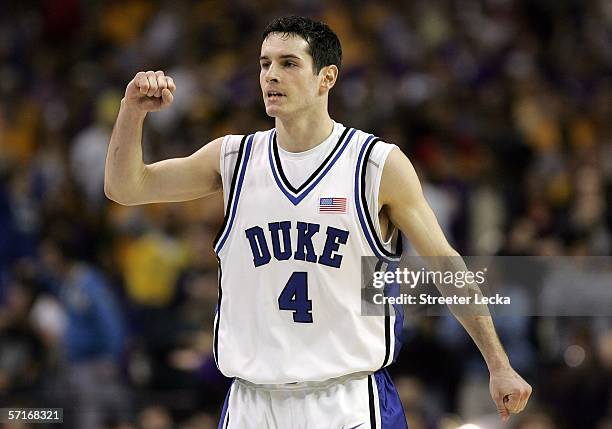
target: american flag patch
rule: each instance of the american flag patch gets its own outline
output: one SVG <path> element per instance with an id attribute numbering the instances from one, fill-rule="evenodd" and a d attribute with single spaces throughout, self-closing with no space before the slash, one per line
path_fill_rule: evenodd
<path id="1" fill-rule="evenodd" d="M 320 198 L 319 213 L 346 213 L 347 207 L 347 198 L 327 197 L 329 198 Z"/>

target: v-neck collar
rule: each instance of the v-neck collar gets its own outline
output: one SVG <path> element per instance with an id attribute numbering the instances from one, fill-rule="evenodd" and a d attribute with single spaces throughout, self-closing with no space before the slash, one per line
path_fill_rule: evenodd
<path id="1" fill-rule="evenodd" d="M 268 139 L 268 144 L 269 160 L 273 175 L 277 184 L 280 189 L 294 205 L 299 204 L 322 179 L 336 162 L 347 146 L 354 134 L 356 130 L 345 127 L 338 141 L 331 152 L 306 181 L 300 185 L 297 189 L 291 185 L 284 173 L 280 159 L 275 129 L 272 130 Z"/>

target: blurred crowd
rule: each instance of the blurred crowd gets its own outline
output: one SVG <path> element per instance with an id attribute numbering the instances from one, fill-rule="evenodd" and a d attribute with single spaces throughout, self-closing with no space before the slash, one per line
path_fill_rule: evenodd
<path id="1" fill-rule="evenodd" d="M 284 13 L 305 14 L 325 21 L 339 34 L 344 54 L 343 70 L 329 100 L 333 119 L 376 134 L 402 148 L 416 166 L 427 197 L 451 243 L 464 255 L 611 255 L 612 244 L 612 1 L 548 0 L 276 1 L 23 0 L 3 3 L 0 15 L 0 406 L 63 406 L 66 428 L 179 429 L 214 428 L 228 385 L 212 361 L 212 329 L 217 293 L 217 262 L 210 246 L 222 219 L 222 195 L 186 203 L 124 207 L 106 200 L 103 190 L 104 163 L 109 139 L 125 86 L 138 70 L 164 70 L 178 86 L 171 109 L 147 117 L 144 135 L 145 162 L 188 155 L 215 137 L 271 128 L 274 122 L 265 116 L 258 84 L 260 35 L 267 21 Z M 527 412 L 510 420 L 513 429 L 612 429 L 612 338 L 610 318 L 507 317 L 495 322 L 515 368 L 535 387 Z M 486 367 L 471 341 L 452 318 L 432 317 L 406 321 L 404 349 L 392 372 L 413 429 L 451 429 L 469 423 L 488 429 L 500 427 L 489 395 Z"/>

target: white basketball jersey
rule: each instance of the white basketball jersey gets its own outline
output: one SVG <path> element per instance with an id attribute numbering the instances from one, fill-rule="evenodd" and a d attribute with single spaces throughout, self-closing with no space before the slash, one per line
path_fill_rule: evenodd
<path id="1" fill-rule="evenodd" d="M 378 139 L 369 134 L 337 124 L 341 128 L 332 150 L 309 178 L 296 189 L 287 179 L 280 159 L 275 129 L 246 136 L 226 136 L 221 151 L 222 167 L 235 158 L 233 174 L 223 173 L 223 186 L 226 199 L 225 218 L 214 245 L 219 261 L 219 297 L 214 329 L 214 354 L 218 367 L 224 375 L 243 379 L 256 384 L 278 384 L 325 380 L 363 371 L 375 371 L 391 363 L 398 353 L 402 319 L 400 308 L 391 307 L 383 317 L 361 315 L 361 256 L 375 256 L 388 264 L 399 259 L 391 250 L 393 239 L 382 243 L 377 215 L 377 202 L 371 195 L 377 196 L 383 162 L 393 145 L 379 143 L 382 162 L 377 165 L 370 157 Z M 380 168 L 378 174 L 366 175 L 369 162 Z"/>

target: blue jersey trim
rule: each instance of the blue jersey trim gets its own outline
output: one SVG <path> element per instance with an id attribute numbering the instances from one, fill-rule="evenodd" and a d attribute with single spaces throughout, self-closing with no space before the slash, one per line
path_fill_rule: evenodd
<path id="1" fill-rule="evenodd" d="M 402 346 L 402 338 L 404 315 L 404 306 L 400 304 L 391 304 L 386 306 L 385 311 L 386 320 L 385 321 L 385 326 L 386 332 L 391 331 L 391 321 L 389 307 L 393 308 L 393 312 L 395 317 L 393 328 L 394 342 L 392 355 L 387 349 L 387 351 L 383 365 L 384 367 L 396 361 Z M 400 293 L 400 285 L 398 282 L 394 282 L 386 287 L 384 292 L 386 297 L 399 297 Z M 398 267 L 399 263 L 393 263 L 388 265 L 386 271 L 395 271 Z"/>
<path id="2" fill-rule="evenodd" d="M 401 257 L 401 233 L 399 233 L 397 245 L 396 253 L 394 254 L 386 250 L 376 234 L 373 223 L 370 216 L 365 195 L 365 177 L 367 164 L 371 151 L 378 140 L 371 134 L 363 144 L 358 157 L 355 174 L 355 207 L 362 230 L 371 249 L 381 262 L 387 262 L 387 266 L 386 271 L 394 270 L 397 267 Z M 382 364 L 383 368 L 396 360 L 401 348 L 401 336 L 403 328 L 404 313 L 401 305 L 394 304 L 392 305 L 395 318 L 393 326 L 394 343 L 393 352 L 391 353 L 391 343 L 390 339 L 391 331 L 391 316 L 389 307 L 385 305 L 385 355 Z M 399 285 L 395 284 L 385 290 L 385 296 L 399 296 Z"/>
<path id="3" fill-rule="evenodd" d="M 254 135 L 253 134 L 249 136 L 246 144 L 244 156 L 240 170 L 238 181 L 232 201 L 228 201 L 229 212 L 230 216 L 225 229 L 221 235 L 219 240 L 214 247 L 215 253 L 219 254 L 230 232 L 236 215 L 237 207 L 245 175 L 246 169 L 250 156 Z"/>
<path id="4" fill-rule="evenodd" d="M 221 261 L 217 255 L 218 269 L 218 299 L 215 311 L 215 317 L 213 335 L 213 357 L 216 365 L 220 372 L 218 352 L 218 345 L 219 333 L 218 333 L 220 322 L 220 313 L 222 301 L 222 274 Z"/>
<path id="5" fill-rule="evenodd" d="M 298 205 L 318 184 L 333 166 L 345 150 L 357 130 L 352 128 L 346 139 L 331 161 L 327 165 L 313 182 L 305 189 L 299 192 L 295 195 L 287 188 L 279 176 L 279 172 L 277 171 L 277 167 L 274 161 L 272 146 L 272 142 L 275 134 L 275 129 L 270 134 L 268 140 L 268 151 L 269 163 L 275 180 L 279 188 L 287 198 L 291 201 L 293 205 Z"/>
<path id="6" fill-rule="evenodd" d="M 402 339 L 404 316 L 404 309 L 402 305 L 398 304 L 393 304 L 393 306 L 395 313 L 394 331 L 395 339 L 394 347 L 393 362 L 397 360 L 402 347 Z"/>
<path id="7" fill-rule="evenodd" d="M 385 304 L 384 310 L 385 344 L 385 354 L 380 369 L 385 367 L 396 361 L 402 346 L 402 338 L 404 314 L 403 306 L 399 304 Z M 398 297 L 400 292 L 400 283 L 394 282 L 384 287 L 384 297 Z M 384 269 L 385 272 L 392 272 L 398 268 L 399 263 L 395 262 L 393 263 L 388 263 Z M 384 263 L 379 260 L 376 265 L 375 270 L 382 271 Z M 391 334 L 394 339 L 393 346 L 393 350 L 391 350 Z M 392 316 L 394 317 L 393 326 L 391 326 Z M 393 314 L 391 314 L 391 308 L 393 308 Z"/>
<path id="8" fill-rule="evenodd" d="M 354 192 L 355 206 L 361 226 L 367 241 L 375 255 L 380 259 L 388 263 L 399 261 L 401 255 L 395 255 L 389 252 L 378 243 L 378 238 L 374 230 L 368 226 L 367 218 L 369 218 L 369 213 L 366 213 L 367 207 L 367 202 L 362 201 L 362 192 L 361 177 L 365 172 L 364 155 L 367 149 L 375 143 L 371 142 L 376 138 L 371 134 L 363 144 L 358 157 L 355 175 Z"/>

